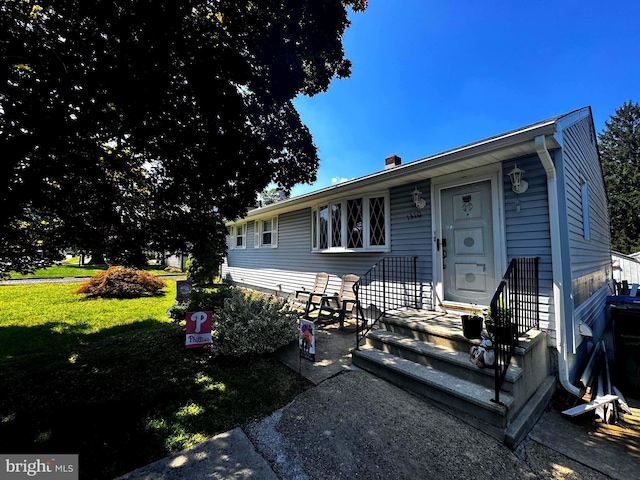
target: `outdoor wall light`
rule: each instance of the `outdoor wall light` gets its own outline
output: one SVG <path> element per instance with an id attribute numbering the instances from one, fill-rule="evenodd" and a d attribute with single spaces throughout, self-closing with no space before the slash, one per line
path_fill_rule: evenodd
<path id="1" fill-rule="evenodd" d="M 424 208 L 426 204 L 426 199 L 425 201 L 422 197 L 422 192 L 421 192 L 416 188 L 418 187 L 414 187 L 414 190 L 412 194 L 412 198 L 413 202 L 418 209 L 422 209 Z"/>
<path id="2" fill-rule="evenodd" d="M 513 169 L 508 174 L 510 178 L 512 186 L 512 191 L 517 194 L 524 193 L 528 188 L 528 182 L 524 181 L 522 177 L 525 171 L 518 168 L 516 163 Z"/>

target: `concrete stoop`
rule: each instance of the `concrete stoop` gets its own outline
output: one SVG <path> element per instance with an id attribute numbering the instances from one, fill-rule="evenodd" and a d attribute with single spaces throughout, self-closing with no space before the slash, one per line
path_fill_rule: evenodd
<path id="1" fill-rule="evenodd" d="M 413 311 L 400 313 L 382 319 L 379 328 L 368 333 L 365 344 L 351 353 L 353 364 L 405 389 L 436 403 L 440 407 L 503 442 L 512 449 L 517 446 L 544 411 L 555 389 L 555 377 L 549 374 L 549 363 L 545 333 L 538 331 L 532 331 L 520 338 L 506 375 L 500 394 L 500 403 L 494 402 L 494 370 L 489 368 L 478 368 L 469 361 L 469 351 L 472 345 L 479 344 L 480 340 L 469 340 L 462 335 L 461 321 L 458 316 L 436 312 Z"/>

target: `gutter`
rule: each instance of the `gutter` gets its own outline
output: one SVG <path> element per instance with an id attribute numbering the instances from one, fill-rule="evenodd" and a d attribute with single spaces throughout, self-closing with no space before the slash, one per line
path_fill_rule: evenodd
<path id="1" fill-rule="evenodd" d="M 564 285 L 563 270 L 563 257 L 560 236 L 560 216 L 558 208 L 557 177 L 556 170 L 546 145 L 545 135 L 535 136 L 535 148 L 538 156 L 546 172 L 549 207 L 553 280 L 554 314 L 556 318 L 556 346 L 558 354 L 559 381 L 564 388 L 573 395 L 581 397 L 579 388 L 573 385 L 569 379 L 567 360 L 568 355 L 566 338 L 565 323 L 561 322 L 565 312 L 565 303 L 562 289 Z"/>

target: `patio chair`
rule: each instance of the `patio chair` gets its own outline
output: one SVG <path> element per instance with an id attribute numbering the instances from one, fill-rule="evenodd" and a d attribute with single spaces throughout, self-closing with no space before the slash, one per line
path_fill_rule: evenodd
<path id="1" fill-rule="evenodd" d="M 355 283 L 359 281 L 359 276 L 353 274 L 349 274 L 342 277 L 340 290 L 337 294 L 331 295 L 323 295 L 321 301 L 318 313 L 318 322 L 323 315 L 328 315 L 332 318 L 336 317 L 340 324 L 340 329 L 344 328 L 344 321 L 346 317 L 352 317 L 354 308 L 356 305 L 357 301 L 353 287 Z"/>
<path id="2" fill-rule="evenodd" d="M 321 298 L 325 293 L 329 279 L 328 273 L 322 272 L 316 273 L 316 277 L 312 289 L 309 291 L 303 289 L 295 292 L 295 299 L 299 302 L 305 304 L 305 311 L 304 316 L 307 317 L 310 311 L 320 306 Z"/>

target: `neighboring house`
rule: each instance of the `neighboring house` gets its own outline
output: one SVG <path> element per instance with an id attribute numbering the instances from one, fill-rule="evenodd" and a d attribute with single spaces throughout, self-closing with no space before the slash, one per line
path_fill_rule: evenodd
<path id="1" fill-rule="evenodd" d="M 578 395 L 576 382 L 592 345 L 582 333 L 592 332 L 595 341 L 605 329 L 605 299 L 611 292 L 612 270 L 607 202 L 590 106 L 528 126 L 405 164 L 395 154 L 388 158 L 384 170 L 248 212 L 245 218 L 229 224 L 229 252 L 221 270 L 224 277 L 238 285 L 285 295 L 312 285 L 316 272 L 324 271 L 332 274 L 328 292 L 337 291 L 341 276 L 350 273 L 362 275 L 384 257 L 416 256 L 420 309 L 487 307 L 511 259 L 522 257 L 539 257 L 540 329 L 545 333 L 554 368 L 564 388 Z M 523 180 L 514 187 L 512 177 L 521 171 Z"/>
<path id="2" fill-rule="evenodd" d="M 183 272 L 186 271 L 186 263 L 188 258 L 188 254 L 184 253 L 176 253 L 174 254 L 167 254 L 165 258 L 165 263 L 167 267 L 173 267 L 178 269 Z"/>
<path id="3" fill-rule="evenodd" d="M 636 284 L 640 284 L 640 257 L 638 253 L 627 255 L 617 252 L 612 252 L 613 276 L 614 280 L 619 283 L 626 281 L 629 285 Z"/>

